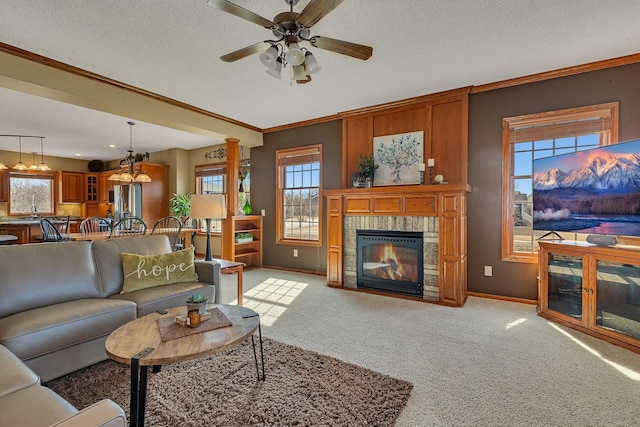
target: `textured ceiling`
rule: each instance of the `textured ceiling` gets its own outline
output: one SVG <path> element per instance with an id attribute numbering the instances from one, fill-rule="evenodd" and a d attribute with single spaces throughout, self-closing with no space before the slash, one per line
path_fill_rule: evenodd
<path id="1" fill-rule="evenodd" d="M 487 83 L 640 52 L 640 0 L 346 0 L 312 28 L 311 33 L 373 46 L 373 57 L 365 61 L 310 47 L 323 69 L 306 85 L 290 84 L 285 70 L 281 81 L 266 74 L 256 54 L 230 64 L 222 62 L 219 56 L 272 37 L 269 30 L 206 5 L 206 0 L 28 0 L 2 0 L 0 19 L 0 41 L 260 128 L 266 128 L 335 114 L 339 112 L 460 87 Z M 104 144 L 101 133 L 108 131 L 111 138 L 123 136 L 128 141 L 125 119 L 115 125 L 112 118 L 101 122 L 102 114 L 90 114 L 92 132 L 79 128 L 87 144 Z M 269 19 L 289 8 L 283 0 L 234 0 L 237 4 Z M 71 134 L 78 121 L 61 122 L 37 126 L 38 131 L 52 138 L 66 126 Z M 182 140 L 165 144 L 188 147 L 211 145 L 210 139 L 185 135 Z M 39 118 L 31 116 L 20 121 L 21 127 L 11 132 L 33 133 Z M 8 113 L 16 108 L 6 106 L 3 89 L 0 93 L 0 125 L 8 127 Z M 148 150 L 169 148 L 149 141 Z M 294 10 L 300 12 L 309 1 L 301 0 Z M 96 147 L 95 157 L 104 153 L 104 146 Z M 175 130 L 169 141 L 182 133 Z"/>

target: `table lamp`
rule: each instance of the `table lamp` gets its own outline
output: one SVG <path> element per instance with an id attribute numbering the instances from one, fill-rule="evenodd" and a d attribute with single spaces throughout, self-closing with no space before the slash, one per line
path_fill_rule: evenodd
<path id="1" fill-rule="evenodd" d="M 211 229 L 210 228 L 212 219 L 217 219 L 226 218 L 227 215 L 225 195 L 221 194 L 191 194 L 191 204 L 190 217 L 203 218 L 206 220 L 206 248 L 205 261 L 212 261 L 211 239 L 210 238 Z"/>

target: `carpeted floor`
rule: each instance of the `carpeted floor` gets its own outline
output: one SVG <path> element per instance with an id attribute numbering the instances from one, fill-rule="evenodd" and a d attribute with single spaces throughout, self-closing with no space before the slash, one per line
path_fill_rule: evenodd
<path id="1" fill-rule="evenodd" d="M 370 370 L 310 351 L 265 338 L 264 342 L 266 382 L 258 382 L 250 342 L 221 354 L 201 360 L 164 366 L 161 372 L 149 375 L 146 425 L 159 427 L 192 426 L 392 426 L 406 404 L 412 389 L 411 383 L 393 378 Z M 50 382 L 46 384 L 80 409 L 101 399 L 110 398 L 123 407 L 128 415 L 130 374 L 129 367 L 110 361 L 106 361 Z"/>

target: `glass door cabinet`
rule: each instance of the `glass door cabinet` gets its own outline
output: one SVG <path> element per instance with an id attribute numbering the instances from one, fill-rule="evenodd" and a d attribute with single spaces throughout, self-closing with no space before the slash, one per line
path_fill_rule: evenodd
<path id="1" fill-rule="evenodd" d="M 543 317 L 640 353 L 640 247 L 630 246 L 599 247 L 580 242 L 540 242 L 538 292 L 538 314 Z"/>

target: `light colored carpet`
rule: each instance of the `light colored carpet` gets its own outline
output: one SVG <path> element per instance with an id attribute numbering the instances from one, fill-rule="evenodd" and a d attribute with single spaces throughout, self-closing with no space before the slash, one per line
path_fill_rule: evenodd
<path id="1" fill-rule="evenodd" d="M 145 425 L 159 427 L 242 426 L 392 426 L 405 404 L 411 390 L 410 382 L 399 380 L 313 352 L 264 338 L 266 381 L 258 382 L 250 341 L 224 353 L 200 360 L 163 366 L 160 373 L 149 374 L 148 395 Z M 101 399 L 110 398 L 122 406 L 128 414 L 130 373 L 129 367 L 108 360 L 46 384 L 78 408 L 83 408 Z"/>
<path id="2" fill-rule="evenodd" d="M 535 306 L 487 299 L 470 297 L 463 308 L 451 308 L 432 304 L 329 288 L 324 277 L 269 269 L 253 269 L 244 273 L 244 305 L 262 313 L 263 334 L 280 341 L 314 351 L 410 382 L 415 386 L 396 426 L 637 426 L 640 419 L 640 355 L 538 317 Z M 223 275 L 222 302 L 231 303 L 236 299 L 236 276 Z"/>

